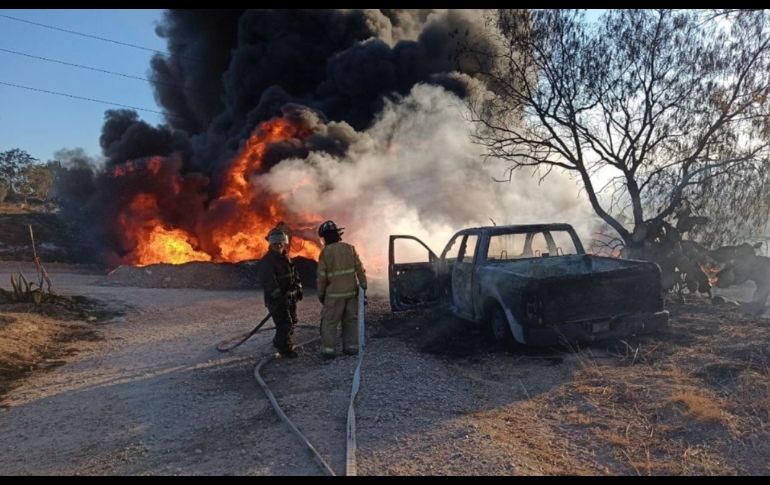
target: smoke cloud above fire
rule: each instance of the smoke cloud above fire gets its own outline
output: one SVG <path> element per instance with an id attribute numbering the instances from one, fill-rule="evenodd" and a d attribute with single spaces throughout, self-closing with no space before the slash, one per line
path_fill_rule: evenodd
<path id="1" fill-rule="evenodd" d="M 319 151 L 302 158 L 288 158 L 273 167 L 269 173 L 255 177 L 252 182 L 270 192 L 287 195 L 286 206 L 297 213 L 319 212 L 347 227 L 343 239 L 362 244 L 364 255 L 381 277 L 387 271 L 388 234 L 408 234 L 417 236 L 438 254 L 454 233 L 461 228 L 478 225 L 571 221 L 584 239 L 589 234 L 593 220 L 590 207 L 578 194 L 576 183 L 561 173 L 551 174 L 549 182 L 541 185 L 538 177 L 521 171 L 520 177 L 503 183 L 492 180 L 502 176 L 506 165 L 499 161 L 481 162 L 481 148 L 469 138 L 470 125 L 461 99 L 439 87 L 417 84 L 409 95 L 398 101 L 387 103 L 372 126 L 352 142 L 345 157 L 335 157 Z"/>
<path id="2" fill-rule="evenodd" d="M 492 177 L 502 177 L 506 166 L 502 161 L 482 161 L 481 148 L 470 141 L 471 128 L 463 100 L 471 90 L 484 89 L 472 76 L 482 67 L 458 48 L 462 40 L 472 38 L 477 48 L 492 49 L 482 11 L 374 10 L 283 10 L 225 11 L 173 10 L 166 13 L 156 33 L 166 39 L 170 56 L 155 55 L 150 66 L 157 101 L 165 113 L 166 125 L 151 127 L 130 110 L 108 110 L 100 141 L 106 163 L 79 180 L 87 180 L 89 189 L 84 191 L 72 177 L 61 177 L 57 189 L 67 200 L 66 209 L 80 216 L 93 236 L 103 244 L 108 265 L 194 260 L 233 261 L 260 257 L 266 248 L 265 232 L 277 222 L 284 222 L 300 244 L 293 253 L 313 258 L 320 246 L 315 231 L 321 221 L 332 218 L 346 229 L 343 239 L 356 244 L 373 276 L 385 276 L 388 234 L 415 234 L 439 252 L 454 231 L 468 225 L 561 221 L 573 222 L 586 237 L 591 210 L 579 197 L 576 183 L 555 172 L 544 185 L 538 184 L 538 177 L 519 171 L 510 184 L 494 182 Z M 166 252 L 157 253 L 154 244 L 164 245 Z"/>

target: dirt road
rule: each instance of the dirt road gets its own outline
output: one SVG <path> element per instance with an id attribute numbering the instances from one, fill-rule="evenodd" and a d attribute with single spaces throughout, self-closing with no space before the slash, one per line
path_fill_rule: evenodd
<path id="1" fill-rule="evenodd" d="M 432 314 L 392 319 L 385 300 L 373 298 L 366 312 L 370 327 L 357 408 L 360 475 L 670 474 L 767 473 L 767 444 L 766 386 L 767 364 L 756 364 L 770 333 L 766 327 L 751 326 L 757 349 L 735 353 L 736 362 L 754 351 L 754 361 L 732 371 L 735 378 L 753 372 L 766 380 L 753 382 L 752 403 L 726 403 L 703 421 L 681 392 L 697 382 L 691 373 L 664 373 L 684 344 L 680 334 L 637 341 L 635 355 L 595 347 L 578 352 L 492 350 L 482 345 L 478 332 L 460 322 L 439 320 Z M 100 340 L 81 342 L 65 365 L 33 374 L 4 397 L 0 423 L 4 438 L 0 450 L 0 475 L 314 475 L 322 473 L 299 442 L 275 414 L 251 375 L 258 358 L 271 353 L 272 332 L 261 333 L 229 354 L 218 353 L 214 347 L 220 341 L 251 329 L 264 313 L 259 294 L 249 291 L 217 291 L 98 286 L 98 274 L 73 272 L 65 267 L 48 269 L 59 292 L 91 296 L 126 311 L 125 316 L 99 326 Z M 339 475 L 344 472 L 345 421 L 355 357 L 321 360 L 314 345 L 298 358 L 273 361 L 262 372 L 283 408 Z M 301 323 L 316 323 L 320 305 L 311 294 L 299 306 Z M 712 339 L 719 326 L 704 318 L 696 322 L 706 339 Z M 317 337 L 318 328 L 299 328 L 298 342 Z M 702 433 L 683 436 L 678 423 L 702 427 Z M 9 265 L 0 266 L 0 281 L 7 281 Z M 750 326 L 737 319 L 730 331 Z M 716 403 L 724 403 L 724 397 L 715 390 Z M 419 329 L 430 326 L 431 340 Z M 687 352 L 698 343 L 689 338 Z M 699 389 L 695 397 L 712 396 Z"/>
<path id="2" fill-rule="evenodd" d="M 291 452 L 301 455 L 303 450 L 292 443 L 249 373 L 256 356 L 269 351 L 270 334 L 263 332 L 231 355 L 217 352 L 213 347 L 218 341 L 249 329 L 262 311 L 253 292 L 210 292 L 199 290 L 161 290 L 134 288 L 112 288 L 93 286 L 94 275 L 56 273 L 51 276 L 64 293 L 87 295 L 130 308 L 126 316 L 101 327 L 102 341 L 79 343 L 80 351 L 65 365 L 50 372 L 35 374 L 4 400 L 11 407 L 0 412 L 1 426 L 7 438 L 0 459 L 0 469 L 5 474 L 258 474 L 315 473 L 315 469 L 303 455 L 299 460 Z M 258 446 L 267 440 L 272 446 Z"/>
<path id="3" fill-rule="evenodd" d="M 247 291 L 222 292 L 198 290 L 97 287 L 99 275 L 74 273 L 52 270 L 52 278 L 63 293 L 87 295 L 128 310 L 126 316 L 100 326 L 101 341 L 78 343 L 79 353 L 69 358 L 67 364 L 47 372 L 34 374 L 6 397 L 0 420 L 6 439 L 0 458 L 0 472 L 7 474 L 77 474 L 304 475 L 321 473 L 303 448 L 274 413 L 251 374 L 258 357 L 271 353 L 272 332 L 262 333 L 227 355 L 214 350 L 215 343 L 249 329 L 263 312 L 258 293 Z M 472 380 L 455 388 L 450 368 L 428 355 L 415 352 L 399 340 L 371 338 L 358 408 L 360 473 L 473 473 L 462 460 L 442 463 L 450 455 L 425 463 L 433 440 L 467 439 L 474 433 L 471 423 L 448 423 L 445 430 L 436 424 L 448 416 L 457 419 L 482 407 L 475 403 L 479 396 Z M 266 380 L 287 412 L 339 474 L 344 472 L 345 413 L 356 358 L 348 357 L 322 362 L 312 346 L 299 359 L 275 361 L 263 369 Z M 320 306 L 312 296 L 299 304 L 300 321 L 307 323 L 316 321 Z M 501 402 L 538 392 L 537 384 L 508 388 Z M 317 329 L 299 328 L 298 342 L 316 338 Z M 411 448 L 423 449 L 423 458 L 412 460 L 403 445 L 412 441 Z M 480 385 L 498 387 L 495 374 Z M 476 470 L 482 473 L 490 464 L 477 463 Z M 383 307 L 384 301 L 375 301 L 369 308 Z M 433 439 L 417 438 L 434 433 Z M 435 386 L 424 386 L 428 378 Z M 500 470 L 511 470 L 505 462 Z"/>

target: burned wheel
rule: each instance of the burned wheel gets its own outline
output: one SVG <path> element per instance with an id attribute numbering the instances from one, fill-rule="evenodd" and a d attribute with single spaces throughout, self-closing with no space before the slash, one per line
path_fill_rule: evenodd
<path id="1" fill-rule="evenodd" d="M 502 309 L 496 304 L 492 310 L 491 310 L 488 321 L 488 328 L 490 337 L 497 343 L 502 344 L 512 344 L 513 339 L 508 322 Z"/>

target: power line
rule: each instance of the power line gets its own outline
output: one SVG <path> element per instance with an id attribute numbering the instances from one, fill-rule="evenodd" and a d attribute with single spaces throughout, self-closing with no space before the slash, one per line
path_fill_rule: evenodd
<path id="1" fill-rule="evenodd" d="M 49 25 L 31 21 L 7 15 L 0 14 L 0 17 L 49 29 L 63 32 L 84 37 L 103 41 L 134 48 L 159 54 L 166 57 L 178 57 L 197 62 L 203 62 L 203 61 L 178 54 L 174 54 L 154 49 L 133 44 L 97 36 Z"/>
<path id="2" fill-rule="evenodd" d="M 150 83 L 182 88 L 181 84 L 153 80 L 142 77 L 112 71 L 74 63 L 34 55 L 26 53 L 3 48 L 0 48 L 0 51 L 12 54 L 59 64 L 70 66 L 113 75 L 120 76 L 127 78 L 145 81 Z"/>
<path id="3" fill-rule="evenodd" d="M 159 111 L 136 107 L 128 105 L 101 100 L 64 93 L 26 86 L 0 81 L 0 85 L 4 85 L 23 89 L 67 97 L 75 99 L 83 100 L 121 107 L 133 109 L 133 110 L 149 112 L 166 116 L 170 114 Z"/>

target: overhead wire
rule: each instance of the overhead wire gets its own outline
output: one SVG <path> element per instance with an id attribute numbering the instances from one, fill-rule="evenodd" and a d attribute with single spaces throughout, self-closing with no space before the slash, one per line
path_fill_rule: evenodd
<path id="1" fill-rule="evenodd" d="M 177 57 L 197 62 L 203 62 L 202 60 L 193 58 L 179 54 L 170 53 L 151 48 L 107 38 L 84 33 L 72 30 L 41 23 L 28 20 L 4 14 L 0 14 L 0 17 L 15 21 L 37 26 L 53 30 L 107 42 L 155 53 L 159 54 L 165 57 Z"/>
<path id="2" fill-rule="evenodd" d="M 35 59 L 69 66 L 123 77 L 138 80 L 145 81 L 154 84 L 158 84 L 181 88 L 181 84 L 154 80 L 138 76 L 108 70 L 60 60 L 35 55 L 0 47 L 0 51 L 12 54 Z"/>
<path id="3" fill-rule="evenodd" d="M 94 67 L 31 54 L 4 48 L 0 48 L 2 52 L 69 66 L 122 77 L 149 82 L 156 85 L 163 85 L 182 88 L 180 84 L 158 81 L 142 77 Z M 196 59 L 169 53 L 133 44 L 75 31 L 11 16 L 0 13 L 0 17 L 15 21 L 89 38 L 103 41 L 156 53 L 166 57 L 172 57 L 176 56 L 196 61 Z M 139 107 L 67 93 L 0 81 L 0 84 L 8 86 L 81 100 L 132 109 L 139 111 L 154 113 L 166 116 L 173 116 L 173 114 L 156 110 Z"/>
<path id="4" fill-rule="evenodd" d="M 38 88 L 0 81 L 0 85 L 4 85 L 23 89 L 67 97 L 75 99 L 83 100 L 133 109 L 134 110 L 154 113 L 166 116 L 170 116 L 172 114 L 156 110 L 141 108 L 129 105 L 102 100 L 65 93 Z"/>

